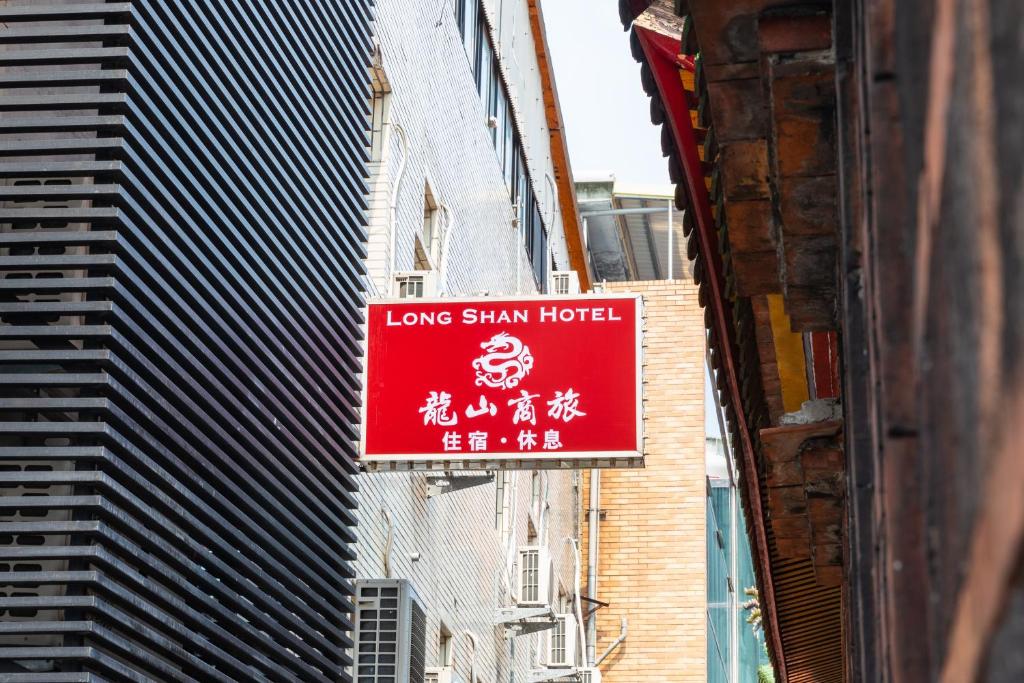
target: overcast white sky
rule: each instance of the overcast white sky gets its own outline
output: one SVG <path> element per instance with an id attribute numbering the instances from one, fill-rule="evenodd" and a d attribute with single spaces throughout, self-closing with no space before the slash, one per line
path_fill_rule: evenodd
<path id="1" fill-rule="evenodd" d="M 542 6 L 574 175 L 578 177 L 597 171 L 613 172 L 620 182 L 630 185 L 668 185 L 667 160 L 661 156 L 659 130 L 650 122 L 649 99 L 643 91 L 640 78 L 640 66 L 631 56 L 628 36 L 618 19 L 618 0 L 542 0 Z"/>

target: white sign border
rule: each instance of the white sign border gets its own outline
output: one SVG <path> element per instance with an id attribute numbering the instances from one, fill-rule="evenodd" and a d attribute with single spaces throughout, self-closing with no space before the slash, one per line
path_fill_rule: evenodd
<path id="1" fill-rule="evenodd" d="M 644 335 L 646 316 L 644 297 L 639 293 L 593 293 L 573 295 L 513 295 L 489 297 L 374 298 L 366 301 L 364 320 L 366 335 L 364 363 L 361 379 L 361 396 L 359 438 L 356 463 L 366 472 L 403 471 L 432 471 L 513 469 L 518 470 L 551 469 L 644 468 L 644 408 L 646 401 L 644 393 Z M 402 454 L 366 455 L 365 450 L 367 414 L 367 375 L 369 368 L 369 311 L 371 306 L 400 304 L 413 305 L 437 303 L 482 303 L 512 301 L 592 301 L 596 299 L 632 299 L 636 301 L 635 329 L 636 407 L 636 429 L 637 447 L 635 451 L 546 451 L 536 452 L 536 457 L 530 457 L 530 452 L 495 453 L 491 452 L 447 452 L 427 454 Z M 509 466 L 521 462 L 531 466 Z"/>

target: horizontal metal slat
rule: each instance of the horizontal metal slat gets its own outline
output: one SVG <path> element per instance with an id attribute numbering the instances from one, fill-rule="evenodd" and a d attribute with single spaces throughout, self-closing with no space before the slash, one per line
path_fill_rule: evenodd
<path id="1" fill-rule="evenodd" d="M 120 677 L 132 683 L 151 683 L 151 679 L 135 672 L 116 659 L 93 647 L 0 647 L 0 660 L 52 660 L 86 662 L 105 671 L 109 674 Z M 0 606 L 4 605 L 4 599 L 0 599 Z M 5 600 L 14 600 L 9 598 Z"/>
<path id="2" fill-rule="evenodd" d="M 108 683 L 108 679 L 101 677 L 95 673 L 83 672 L 38 672 L 34 673 L 0 673 L 0 683 Z"/>
<path id="3" fill-rule="evenodd" d="M 77 47 L 79 48 L 6 50 L 0 51 L 0 66 L 45 65 L 62 65 L 103 62 L 110 63 L 121 63 L 128 60 L 131 51 L 126 47 L 111 47 L 89 48 Z"/>
<path id="4" fill-rule="evenodd" d="M 131 3 L 127 2 L 120 3 L 86 3 L 38 4 L 0 7 L 0 22 L 37 21 L 91 19 L 112 17 L 118 15 L 128 15 L 131 11 Z"/>
<path id="5" fill-rule="evenodd" d="M 104 459 L 107 449 L 101 446 L 1 446 L 0 451 L 0 461 L 13 460 L 48 461 L 57 460 L 92 461 Z"/>
<path id="6" fill-rule="evenodd" d="M 83 349 L 63 350 L 41 349 L 6 349 L 0 351 L 0 365 L 21 364 L 38 364 L 59 365 L 89 363 L 101 368 L 110 358 L 110 351 L 103 349 Z"/>
<path id="7" fill-rule="evenodd" d="M 55 372 L 51 373 L 0 373 L 0 387 L 5 386 L 33 387 L 42 386 L 65 386 L 69 387 L 102 386 L 108 383 L 109 376 L 104 373 L 68 373 Z"/>
<path id="8" fill-rule="evenodd" d="M 0 162 L 0 177 L 37 176 L 90 176 L 100 173 L 108 173 L 122 170 L 123 164 L 119 161 L 69 161 L 48 160 L 44 161 L 16 161 Z"/>
<path id="9" fill-rule="evenodd" d="M 44 338 L 85 339 L 104 338 L 111 337 L 113 329 L 108 325 L 0 325 L 0 339 L 23 339 Z"/>
<path id="10" fill-rule="evenodd" d="M 116 283 L 114 279 L 109 277 L 76 278 L 40 277 L 31 278 L 0 277 L 0 291 L 8 294 L 49 293 L 91 292 L 114 289 Z M 0 350 L 0 358 L 4 352 Z"/>
<path id="11" fill-rule="evenodd" d="M 117 256 L 113 254 L 80 254 L 60 255 L 39 254 L 39 255 L 16 256 L 0 255 L 0 270 L 52 270 L 111 267 L 117 263 Z"/>
<path id="12" fill-rule="evenodd" d="M 28 133 L 55 132 L 62 134 L 73 131 L 94 131 L 123 128 L 127 119 L 122 115 L 108 115 L 106 116 L 47 116 L 25 117 L 10 117 L 0 118 L 0 134 L 17 133 Z"/>
<path id="13" fill-rule="evenodd" d="M 21 111 L 42 111 L 87 110 L 94 109 L 109 112 L 113 109 L 122 110 L 126 103 L 126 95 L 118 93 L 68 93 L 55 95 L 0 95 L 0 111 L 6 112 Z"/>
<path id="14" fill-rule="evenodd" d="M 117 241 L 119 232 L 111 230 L 106 231 L 34 230 L 30 231 L 0 233 L 0 247 L 13 245 L 36 244 L 56 244 L 74 246 L 99 244 L 108 245 Z M 25 220 L 33 218 L 40 219 L 45 216 L 72 222 L 82 222 L 86 220 L 83 216 L 92 216 L 102 218 L 112 218 L 118 216 L 118 210 L 109 208 L 76 208 L 74 209 L 0 209 L 0 222 Z"/>
<path id="15" fill-rule="evenodd" d="M 26 156 L 32 154 L 54 155 L 115 150 L 124 145 L 124 139 L 119 137 L 93 138 L 72 138 L 45 138 L 24 139 L 14 140 L 0 140 L 0 156 Z M 33 187 L 50 190 L 56 187 L 66 187 L 70 189 L 80 187 L 111 188 L 118 189 L 117 185 L 109 185 L 105 186 L 80 184 L 59 186 L 52 185 L 20 185 L 6 186 L 0 190 L 0 198 L 5 198 L 11 188 L 19 189 Z"/>
<path id="16" fill-rule="evenodd" d="M 20 24 L 9 26 L 0 31 L 0 44 L 51 43 L 61 43 L 85 41 L 95 41 L 111 39 L 123 39 L 127 37 L 132 29 L 126 24 L 75 24 L 71 25 L 55 23 L 50 23 L 39 26 L 27 26 Z"/>
<path id="17" fill-rule="evenodd" d="M 7 88 L 31 88 L 65 86 L 83 86 L 104 85 L 109 87 L 124 83 L 127 79 L 128 73 L 126 69 L 108 69 L 69 69 L 38 71 L 23 71 L 11 70 L 4 72 L 0 72 L 0 87 Z"/>

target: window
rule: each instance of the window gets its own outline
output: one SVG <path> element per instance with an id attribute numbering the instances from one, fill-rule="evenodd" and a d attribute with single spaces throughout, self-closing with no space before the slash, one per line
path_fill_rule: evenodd
<path id="1" fill-rule="evenodd" d="M 515 114 L 508 91 L 502 79 L 498 58 L 491 44 L 489 27 L 478 0 L 456 0 L 456 17 L 462 17 L 466 27 L 475 26 L 475 35 L 467 39 L 468 27 L 463 34 L 473 57 L 472 66 L 476 84 L 488 120 L 489 132 L 503 177 L 509 189 L 511 200 L 516 207 L 516 218 L 538 287 L 544 292 L 547 288 L 547 247 L 548 237 L 540 211 L 540 205 L 529 177 L 527 161 L 520 134 L 515 125 Z"/>
<path id="2" fill-rule="evenodd" d="M 512 473 L 508 471 L 501 471 L 496 474 L 495 527 L 501 534 L 502 545 L 507 545 L 511 532 L 511 512 L 510 508 L 511 498 L 511 479 Z"/>
<path id="3" fill-rule="evenodd" d="M 370 137 L 371 149 L 371 163 L 379 163 L 383 157 L 384 133 L 390 106 L 390 86 L 382 68 L 375 66 L 372 71 L 372 84 L 373 90 Z"/>
<path id="4" fill-rule="evenodd" d="M 454 15 L 456 24 L 471 63 L 474 63 L 479 32 L 479 0 L 454 0 Z"/>
<path id="5" fill-rule="evenodd" d="M 489 103 L 493 94 L 494 68 L 493 61 L 493 52 L 484 23 L 481 20 L 477 44 L 477 82 L 478 92 L 485 102 Z M 487 109 L 490 113 L 490 107 L 488 103 Z"/>
<path id="6" fill-rule="evenodd" d="M 503 150 L 503 154 L 499 154 L 499 158 L 503 160 L 503 175 L 510 189 L 514 189 L 513 167 L 515 164 L 514 159 L 519 145 L 518 136 L 515 132 L 514 127 L 514 114 L 510 104 L 506 106 L 505 124 L 503 131 L 504 135 Z"/>
<path id="7" fill-rule="evenodd" d="M 542 524 L 541 519 L 543 514 L 542 503 L 542 474 L 538 471 L 531 472 L 531 497 L 528 520 L 527 543 L 532 545 L 538 542 Z"/>
<path id="8" fill-rule="evenodd" d="M 440 626 L 438 645 L 438 658 L 437 665 L 442 667 L 451 666 L 453 662 L 453 653 L 452 644 L 453 638 L 451 633 L 444 623 L 442 622 Z"/>
<path id="9" fill-rule="evenodd" d="M 561 582 L 559 582 L 558 597 L 558 612 L 566 614 L 571 614 L 573 611 L 573 607 L 571 597 Z"/>
<path id="10" fill-rule="evenodd" d="M 467 17 L 467 5 L 476 4 L 471 0 L 455 0 L 455 11 L 456 23 L 463 41 L 466 41 L 467 31 L 466 21 Z"/>
<path id="11" fill-rule="evenodd" d="M 422 228 L 420 234 L 416 236 L 414 247 L 415 251 L 414 256 L 415 270 L 431 270 L 437 263 L 439 254 L 440 232 L 440 214 L 437 203 L 428 183 L 424 189 L 424 212 Z"/>
<path id="12" fill-rule="evenodd" d="M 397 291 L 398 298 L 423 298 L 425 294 L 424 290 L 425 284 L 425 280 L 422 276 L 410 275 L 401 275 L 396 277 Z"/>
<path id="13" fill-rule="evenodd" d="M 502 129 L 503 124 L 499 116 L 499 106 L 500 98 L 504 95 L 501 81 L 499 75 L 498 68 L 491 54 L 491 63 L 490 73 L 488 78 L 487 109 L 489 120 L 491 140 L 497 150 L 498 131 Z"/>

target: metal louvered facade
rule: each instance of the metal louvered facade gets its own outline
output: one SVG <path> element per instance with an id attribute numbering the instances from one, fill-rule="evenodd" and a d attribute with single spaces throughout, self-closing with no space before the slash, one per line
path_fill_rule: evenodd
<path id="1" fill-rule="evenodd" d="M 0 4 L 0 681 L 348 681 L 351 641 L 354 473 L 365 228 L 366 126 L 371 0 L 185 2 L 148 0 L 114 3 L 13 0 Z"/>

